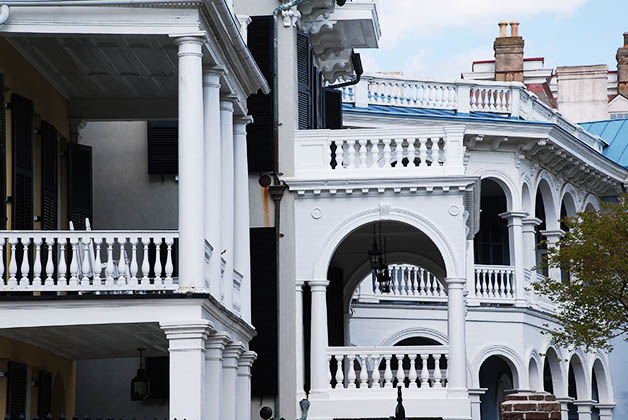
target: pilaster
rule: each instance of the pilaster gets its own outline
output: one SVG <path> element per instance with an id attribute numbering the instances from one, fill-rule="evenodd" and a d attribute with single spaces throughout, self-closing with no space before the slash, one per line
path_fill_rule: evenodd
<path id="1" fill-rule="evenodd" d="M 524 279 L 524 247 L 522 221 L 528 214 L 524 212 L 505 212 L 498 215 L 507 220 L 507 224 L 509 235 L 509 246 L 511 263 L 515 268 L 515 273 L 514 277 L 515 283 L 514 287 L 515 305 L 519 307 L 526 306 L 525 298 Z"/>
<path id="2" fill-rule="evenodd" d="M 238 366 L 240 355 L 245 349 L 244 345 L 239 342 L 228 344 L 223 352 L 223 386 L 222 409 L 222 419 L 238 419 L 237 408 L 237 382 Z"/>

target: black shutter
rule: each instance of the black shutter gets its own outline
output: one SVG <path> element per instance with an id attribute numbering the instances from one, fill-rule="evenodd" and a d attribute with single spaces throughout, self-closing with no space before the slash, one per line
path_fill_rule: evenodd
<path id="1" fill-rule="evenodd" d="M 301 32 L 297 32 L 297 68 L 298 90 L 298 129 L 309 129 L 313 128 L 314 119 L 313 86 L 314 81 L 313 62 L 313 57 L 308 34 Z"/>
<path id="2" fill-rule="evenodd" d="M 0 72 L 0 173 L 2 176 L 0 183 L 0 229 L 5 230 L 7 217 L 6 210 L 6 133 L 6 106 L 5 89 L 4 74 Z"/>
<path id="3" fill-rule="evenodd" d="M 325 124 L 325 128 L 330 129 L 342 129 L 342 94 L 340 90 L 332 89 L 324 89 L 324 102 Z"/>
<path id="4" fill-rule="evenodd" d="M 252 368 L 252 395 L 257 396 L 277 395 L 278 389 L 278 369 L 277 314 L 277 280 L 275 228 L 254 228 L 250 230 L 251 268 L 251 288 L 252 322 L 257 330 L 257 335 L 250 341 L 250 347 L 259 355 Z"/>
<path id="5" fill-rule="evenodd" d="M 164 175 L 168 174 L 175 175 L 178 173 L 178 121 L 153 121 L 147 123 L 148 155 L 148 174 Z"/>
<path id="6" fill-rule="evenodd" d="M 7 413 L 11 419 L 18 419 L 22 415 L 26 416 L 27 373 L 27 366 L 21 363 L 9 362 L 8 367 L 7 405 Z"/>
<path id="7" fill-rule="evenodd" d="M 57 215 L 58 205 L 58 133 L 55 127 L 45 121 L 42 121 L 41 128 L 41 218 L 43 230 L 54 230 L 58 229 L 58 219 Z"/>
<path id="8" fill-rule="evenodd" d="M 12 229 L 33 229 L 34 215 L 34 118 L 33 101 L 12 93 L 11 99 L 12 155 L 12 182 L 13 190 L 12 195 L 13 199 L 12 210 Z"/>
<path id="9" fill-rule="evenodd" d="M 273 96 L 274 70 L 273 21 L 272 16 L 254 16 L 247 30 L 247 45 L 269 85 L 271 89 L 270 93 L 266 95 L 260 93 L 249 96 L 247 103 L 249 113 L 255 121 L 247 126 L 248 165 L 251 172 L 265 172 L 274 170 L 274 117 Z"/>
<path id="10" fill-rule="evenodd" d="M 52 374 L 44 370 L 39 370 L 38 389 L 38 407 L 37 411 L 39 419 L 45 419 L 48 415 L 52 413 Z"/>
<path id="11" fill-rule="evenodd" d="M 90 146 L 68 143 L 68 197 L 69 201 L 68 206 L 69 220 L 72 221 L 76 230 L 82 230 L 86 228 L 85 219 L 88 218 L 91 223 L 93 219 L 92 212 L 92 149 Z"/>

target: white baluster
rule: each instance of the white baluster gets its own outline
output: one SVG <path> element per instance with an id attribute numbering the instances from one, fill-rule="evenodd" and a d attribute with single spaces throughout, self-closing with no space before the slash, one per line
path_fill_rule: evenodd
<path id="1" fill-rule="evenodd" d="M 154 238 L 153 241 L 155 245 L 156 255 L 154 267 L 154 285 L 162 285 L 162 273 L 161 252 L 161 247 L 163 239 L 161 238 Z"/>
<path id="2" fill-rule="evenodd" d="M 83 242 L 83 238 L 78 242 L 81 244 L 84 251 L 80 269 L 81 273 L 81 279 L 80 283 L 82 287 L 89 287 L 89 280 L 90 262 L 91 258 L 90 251 L 91 251 L 89 241 Z"/>
<path id="3" fill-rule="evenodd" d="M 344 355 L 334 355 L 335 360 L 336 358 L 337 365 L 337 369 L 335 375 L 336 385 L 336 389 L 343 388 L 344 388 L 344 369 L 343 365 Z"/>
<path id="4" fill-rule="evenodd" d="M 420 357 L 422 361 L 421 374 L 421 388 L 429 388 L 429 372 L 427 364 L 429 356 L 429 354 L 420 354 Z"/>
<path id="5" fill-rule="evenodd" d="M 29 281 L 29 274 L 30 266 L 28 258 L 29 250 L 30 238 L 22 238 L 21 242 L 23 247 L 22 259 L 20 268 L 21 276 L 20 280 L 19 285 L 23 287 L 29 286 L 30 282 Z"/>
<path id="6" fill-rule="evenodd" d="M 113 258 L 113 247 L 115 242 L 113 240 L 108 243 L 108 238 L 105 238 L 105 245 L 107 248 L 107 261 L 105 267 L 105 273 L 106 277 L 105 284 L 107 286 L 114 287 L 114 278 L 113 276 L 115 268 Z"/>
<path id="7" fill-rule="evenodd" d="M 481 282 L 481 270 L 476 269 L 475 272 L 475 295 L 476 297 L 480 297 L 481 295 L 481 287 L 482 289 Z"/>
<path id="8" fill-rule="evenodd" d="M 378 354 L 371 354 L 371 359 L 373 363 L 373 367 L 372 374 L 371 373 L 372 380 L 371 387 L 374 388 L 379 388 L 381 387 L 380 380 L 380 373 L 379 369 L 380 359 L 380 355 Z"/>
<path id="9" fill-rule="evenodd" d="M 504 281 L 505 285 L 504 292 L 506 298 L 511 298 L 513 297 L 512 290 L 512 283 L 511 283 L 514 276 L 512 271 L 506 271 L 504 274 Z"/>
<path id="10" fill-rule="evenodd" d="M 401 169 L 403 168 L 402 157 L 402 145 L 403 139 L 397 138 L 398 139 L 394 139 L 394 145 L 395 145 L 392 158 L 392 162 L 396 162 L 395 169 Z"/>
<path id="11" fill-rule="evenodd" d="M 390 167 L 391 163 L 391 139 L 387 138 L 386 138 L 382 140 L 384 145 L 383 152 L 383 167 L 386 168 Z"/>
<path id="12" fill-rule="evenodd" d="M 368 388 L 368 372 L 367 368 L 368 354 L 361 354 L 360 357 L 361 366 L 359 378 L 360 382 L 360 386 L 358 386 L 362 389 Z"/>
<path id="13" fill-rule="evenodd" d="M 435 361 L 434 373 L 433 378 L 433 388 L 441 388 L 442 386 L 441 381 L 442 375 L 440 367 L 440 360 L 441 354 L 434 354 L 433 357 Z"/>
<path id="14" fill-rule="evenodd" d="M 331 361 L 332 357 L 329 353 L 327 356 L 327 365 L 329 388 L 332 389 L 333 387 L 332 382 L 331 365 Z"/>
<path id="15" fill-rule="evenodd" d="M 11 253 L 9 264 L 9 279 L 8 284 L 9 288 L 15 288 L 17 285 L 17 277 L 16 279 L 17 271 L 17 267 L 16 246 L 18 242 L 17 238 L 10 240 L 10 255 Z"/>
<path id="16" fill-rule="evenodd" d="M 426 285 L 425 278 L 426 272 L 423 268 L 419 268 L 420 272 L 420 283 L 419 287 L 420 295 L 423 296 L 427 295 L 429 290 L 426 290 Z"/>
<path id="17" fill-rule="evenodd" d="M 327 160 L 329 167 L 329 169 L 332 169 L 332 164 L 334 156 L 333 157 L 334 153 L 332 149 L 332 145 L 334 144 L 333 140 L 329 140 L 329 142 L 327 145 L 327 150 L 326 148 L 327 156 Z"/>
<path id="18" fill-rule="evenodd" d="M 169 238 L 166 240 L 167 250 L 167 258 L 165 266 L 165 274 L 166 276 L 165 281 L 165 285 L 170 288 L 173 284 L 173 277 L 172 279 L 173 271 L 172 250 L 172 246 L 174 242 L 173 238 Z"/>
<path id="19" fill-rule="evenodd" d="M 419 138 L 419 155 L 420 161 L 419 166 L 424 168 L 427 167 L 427 141 L 428 139 L 424 137 L 420 137 L 422 138 Z"/>
<path id="20" fill-rule="evenodd" d="M 367 166 L 367 147 L 368 141 L 364 139 L 360 140 L 359 141 L 359 167 L 363 169 L 368 167 Z"/>
<path id="21" fill-rule="evenodd" d="M 416 354 L 408 354 L 408 357 L 410 361 L 410 368 L 408 377 L 409 381 L 409 388 L 417 388 L 418 386 L 417 382 L 416 382 L 418 377 L 417 370 L 416 372 L 415 360 L 417 356 Z"/>
<path id="22" fill-rule="evenodd" d="M 4 248 L 5 238 L 0 238 L 0 289 L 5 285 L 4 276 L 4 254 L 3 252 Z"/>
<path id="23" fill-rule="evenodd" d="M 355 140 L 352 140 L 348 141 L 348 160 L 347 169 L 352 169 L 356 168 L 356 142 Z"/>
<path id="24" fill-rule="evenodd" d="M 482 297 L 487 297 L 489 296 L 488 291 L 489 283 L 487 280 L 487 276 L 488 278 L 489 274 L 488 270 L 484 269 L 482 269 Z"/>
<path id="25" fill-rule="evenodd" d="M 69 287 L 77 287 L 78 285 L 79 268 L 78 259 L 78 240 L 74 241 L 71 238 L 70 243 L 71 250 L 70 257 L 70 274 Z"/>
<path id="26" fill-rule="evenodd" d="M 355 356 L 354 354 L 350 354 L 348 355 L 347 356 L 347 365 L 349 365 L 345 367 L 348 369 L 347 379 L 348 381 L 348 388 L 352 389 L 356 388 L 356 375 L 354 362 L 355 360 Z"/>
<path id="27" fill-rule="evenodd" d="M 447 386 L 447 384 L 449 376 L 449 356 L 448 352 L 445 356 L 447 367 L 445 371 L 444 380 L 444 386 Z"/>
<path id="28" fill-rule="evenodd" d="M 393 388 L 393 374 L 391 368 L 391 364 L 392 354 L 387 354 L 383 356 L 385 360 L 384 384 L 384 386 L 386 386 L 389 388 Z"/>
<path id="29" fill-rule="evenodd" d="M 396 375 L 397 382 L 397 386 L 405 387 L 405 372 L 403 368 L 403 364 L 404 354 L 402 353 L 400 354 L 396 354 L 395 356 L 397 360 L 398 365 Z"/>
<path id="30" fill-rule="evenodd" d="M 416 139 L 414 138 L 408 138 L 407 158 L 408 160 L 408 167 L 415 167 L 417 166 L 415 162 L 415 145 Z"/>
<path id="31" fill-rule="evenodd" d="M 142 238 L 143 249 L 142 266 L 141 265 L 142 277 L 141 282 L 142 286 L 149 286 L 150 284 L 149 275 L 150 267 L 148 255 L 149 255 L 149 249 L 150 239 L 146 237 Z"/>
<path id="32" fill-rule="evenodd" d="M 503 276 L 504 272 L 503 270 L 500 270 L 495 273 L 497 285 L 497 289 L 496 293 L 498 297 L 504 297 L 503 294 L 503 280 L 504 280 Z"/>
<path id="33" fill-rule="evenodd" d="M 119 274 L 117 282 L 117 286 L 123 287 L 127 285 L 127 264 L 125 256 L 125 246 L 128 238 L 118 238 L 119 246 L 120 254 L 119 252 L 118 270 L 118 274 Z"/>
<path id="34" fill-rule="evenodd" d="M 102 280 L 101 276 L 102 272 L 102 266 L 103 266 L 101 258 L 101 244 L 102 246 L 101 240 L 95 239 L 95 251 L 93 261 L 93 286 L 95 287 L 102 286 Z M 91 244 L 90 247 L 91 250 Z"/>
<path id="35" fill-rule="evenodd" d="M 419 287 L 417 279 L 418 274 L 418 270 L 417 267 L 412 267 L 411 270 L 412 291 L 412 296 L 417 296 L 419 291 Z"/>
<path id="36" fill-rule="evenodd" d="M 66 276 L 67 274 L 66 251 L 66 242 L 65 238 L 58 238 L 57 244 L 58 248 L 59 256 L 59 261 L 57 270 L 58 272 L 58 276 L 57 287 L 63 288 L 68 285 Z"/>
<path id="37" fill-rule="evenodd" d="M 131 238 L 130 243 L 131 241 L 131 250 L 130 275 L 130 279 L 129 284 L 134 286 L 138 286 L 138 282 L 137 275 L 139 267 L 137 261 L 137 238 Z"/>
<path id="38" fill-rule="evenodd" d="M 336 165 L 335 169 L 337 170 L 341 170 L 345 169 L 344 164 L 343 166 L 344 160 L 344 142 L 343 140 L 339 140 L 337 141 L 336 142 L 336 149 L 335 153 L 336 157 Z"/>
<path id="39" fill-rule="evenodd" d="M 35 248 L 35 252 L 33 268 L 33 287 L 41 287 L 42 284 L 41 279 L 42 268 L 41 257 L 41 249 L 42 239 L 38 238 L 34 240 Z"/>
<path id="40" fill-rule="evenodd" d="M 491 269 L 490 271 L 489 269 L 489 291 L 491 295 L 491 297 L 495 297 L 497 296 L 496 292 L 497 286 L 497 275 L 495 270 Z"/>

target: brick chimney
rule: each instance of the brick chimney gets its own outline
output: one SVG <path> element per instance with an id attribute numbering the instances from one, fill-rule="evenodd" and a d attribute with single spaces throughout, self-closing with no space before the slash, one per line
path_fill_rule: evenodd
<path id="1" fill-rule="evenodd" d="M 499 22 L 500 34 L 494 43 L 495 59 L 495 81 L 516 81 L 523 82 L 523 65 L 524 43 L 523 38 L 519 36 L 518 31 L 519 22 L 514 21 L 509 24 L 506 22 Z M 510 25 L 511 31 L 510 36 L 507 36 L 507 26 Z M 628 64 L 628 54 L 626 58 Z"/>
<path id="2" fill-rule="evenodd" d="M 623 33 L 624 43 L 623 47 L 622 47 L 617 50 L 616 60 L 617 58 L 617 65 L 618 93 L 628 98 L 628 32 Z"/>

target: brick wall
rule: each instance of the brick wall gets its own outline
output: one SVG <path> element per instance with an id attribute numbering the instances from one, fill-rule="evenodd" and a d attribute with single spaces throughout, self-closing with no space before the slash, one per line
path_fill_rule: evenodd
<path id="1" fill-rule="evenodd" d="M 501 420 L 546 420 L 551 419 L 560 420 L 561 416 L 560 408 L 560 404 L 553 395 L 545 393 L 517 393 L 515 394 L 507 395 L 504 402 L 501 405 Z"/>

